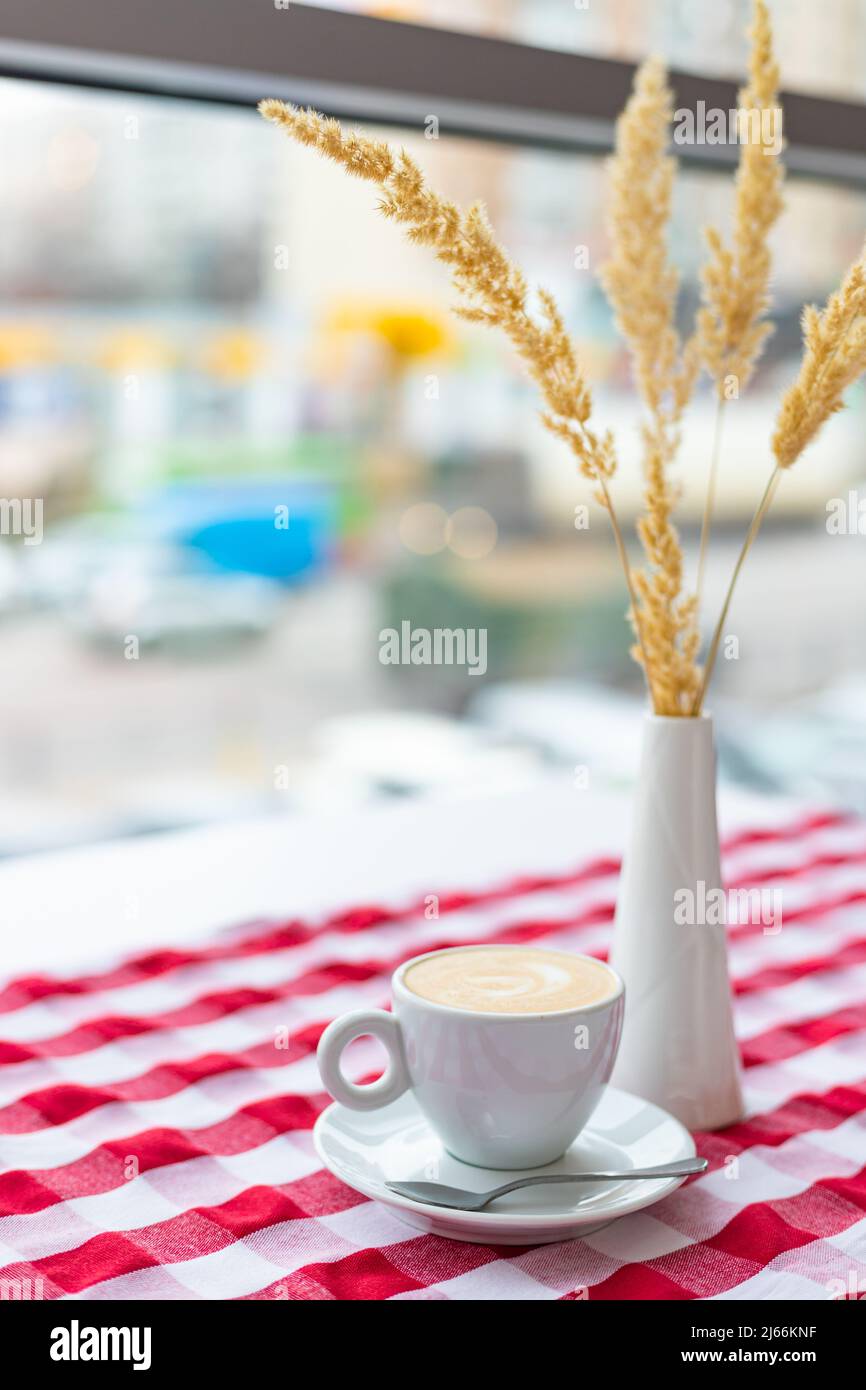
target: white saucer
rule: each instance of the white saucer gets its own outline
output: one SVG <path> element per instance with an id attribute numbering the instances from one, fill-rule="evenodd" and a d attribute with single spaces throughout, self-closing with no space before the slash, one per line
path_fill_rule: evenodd
<path id="1" fill-rule="evenodd" d="M 484 1244 L 531 1244 L 561 1241 L 584 1234 L 620 1216 L 654 1203 L 680 1186 L 684 1178 L 554 1185 L 523 1189 L 498 1199 L 490 1209 L 475 1213 L 431 1207 L 389 1191 L 386 1181 L 427 1180 L 482 1192 L 532 1171 L 550 1173 L 650 1166 L 695 1155 L 692 1136 L 676 1119 L 652 1104 L 609 1086 L 588 1126 L 562 1158 L 544 1169 L 511 1171 L 484 1169 L 463 1163 L 446 1152 L 409 1093 L 387 1107 L 367 1112 L 353 1111 L 335 1103 L 321 1114 L 314 1128 L 314 1147 L 325 1166 L 348 1186 L 380 1202 L 413 1227 L 450 1238 Z"/>

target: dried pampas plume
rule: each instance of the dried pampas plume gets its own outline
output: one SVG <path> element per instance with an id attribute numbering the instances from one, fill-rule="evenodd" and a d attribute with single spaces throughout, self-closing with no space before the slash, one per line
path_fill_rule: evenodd
<path id="1" fill-rule="evenodd" d="M 353 132 L 344 132 L 339 122 L 276 100 L 266 100 L 258 108 L 264 117 L 285 129 L 300 143 L 314 148 L 345 168 L 349 173 L 379 185 L 381 214 L 404 226 L 409 241 L 433 247 L 439 260 L 450 268 L 454 284 L 466 302 L 455 311 L 466 320 L 501 328 L 512 342 L 541 391 L 546 408 L 544 423 L 570 446 L 585 476 L 603 486 L 613 475 L 617 466 L 611 433 L 598 436 L 589 427 L 593 399 L 554 299 L 543 290 L 539 294 L 543 322 L 538 323 L 528 310 L 528 287 L 521 271 L 508 258 L 492 232 L 483 207 L 478 203 L 464 212 L 429 188 L 419 167 L 406 151 L 395 153 L 387 144 Z"/>
<path id="2" fill-rule="evenodd" d="M 662 63 L 653 57 L 638 68 L 631 97 L 617 123 L 615 156 L 609 161 L 610 188 L 609 228 L 612 247 L 610 259 L 600 267 L 600 277 L 632 357 L 636 382 L 646 406 L 655 418 L 674 426 L 689 400 L 698 361 L 684 360 L 674 322 L 679 279 L 668 258 L 667 235 L 676 162 L 666 154 L 672 117 L 672 98 Z"/>
<path id="3" fill-rule="evenodd" d="M 739 94 L 741 152 L 736 180 L 733 249 L 726 247 L 718 230 L 710 226 L 705 232 L 710 255 L 701 275 L 702 304 L 697 316 L 695 348 L 715 384 L 717 405 L 701 531 L 696 588 L 700 604 L 715 504 L 725 402 L 745 390 L 772 326 L 765 316 L 769 305 L 770 253 L 768 236 L 783 209 L 782 116 L 778 95 L 779 73 L 774 57 L 769 16 L 764 0 L 755 0 L 749 64 L 750 82 Z"/>
<path id="4" fill-rule="evenodd" d="M 647 413 L 643 428 L 645 514 L 638 520 L 638 531 L 648 566 L 634 575 L 639 621 L 655 712 L 669 717 L 689 713 L 701 679 L 696 663 L 699 642 L 695 598 L 683 594 L 683 554 L 672 518 L 677 495 L 669 473 L 679 442 L 679 423 L 693 388 L 698 365 L 697 355 L 683 350 L 675 325 L 678 277 L 669 260 L 667 244 L 675 163 L 667 154 L 673 104 L 663 65 L 653 58 L 639 68 L 631 97 L 617 124 L 616 153 L 610 162 L 611 204 L 609 220 L 611 255 L 599 274 L 630 352 L 636 383 Z"/>
<path id="5" fill-rule="evenodd" d="M 866 250 L 865 246 L 859 258 L 851 265 L 840 288 L 830 296 L 822 312 L 810 305 L 803 312 L 804 350 L 798 377 L 782 398 L 772 439 L 772 447 L 775 463 L 755 512 L 734 569 L 719 619 L 713 634 L 696 710 L 700 709 L 715 662 L 721 635 L 741 569 L 766 515 L 783 472 L 793 465 L 827 420 L 842 408 L 844 391 L 866 371 Z"/>
<path id="6" fill-rule="evenodd" d="M 679 716 L 700 714 L 737 580 L 781 478 L 841 404 L 845 389 L 866 370 L 866 247 L 822 312 L 810 307 L 803 316 L 804 348 L 799 375 L 782 400 L 772 440 L 774 465 L 739 554 L 702 671 L 698 664 L 697 598 L 683 592 L 683 555 L 672 517 L 677 490 L 670 477 L 682 419 L 702 364 L 715 382 L 720 421 L 728 380 L 735 378 L 739 393 L 748 381 L 771 327 L 766 320 L 770 266 L 768 236 L 782 208 L 778 84 L 766 0 L 754 0 L 749 84 L 739 98 L 752 124 L 742 146 L 736 188 L 733 248 L 728 249 L 715 229 L 707 233 L 710 256 L 702 277 L 702 301 L 694 334 L 683 345 L 675 324 L 678 277 L 668 258 L 667 233 L 675 165 L 666 152 L 673 105 L 663 67 L 654 59 L 640 67 L 632 96 L 618 124 L 616 153 L 612 161 L 611 256 L 603 270 L 605 288 L 629 348 L 643 406 L 644 512 L 637 525 L 647 565 L 633 574 L 608 486 L 618 466 L 612 435 L 593 428 L 591 393 L 555 300 L 540 290 L 538 316 L 530 311 L 526 280 L 497 242 L 480 204 L 463 211 L 428 188 L 421 170 L 405 151 L 396 154 L 388 144 L 343 130 L 338 122 L 275 100 L 261 102 L 260 112 L 300 143 L 313 148 L 379 188 L 381 213 L 402 225 L 410 241 L 429 246 L 448 268 L 463 302 L 456 311 L 466 319 L 503 330 L 541 391 L 545 427 L 566 443 L 610 517 L 627 587 L 637 647 L 656 714 Z M 702 536 L 697 587 L 700 591 L 712 505 L 720 429 L 717 423 Z M 772 112 L 772 142 L 764 118 Z"/>
<path id="7" fill-rule="evenodd" d="M 283 128 L 300 143 L 318 150 L 354 175 L 377 184 L 380 191 L 379 211 L 405 228 L 409 241 L 433 247 L 438 259 L 450 268 L 454 285 L 466 302 L 455 311 L 468 321 L 500 328 L 513 344 L 540 391 L 545 408 L 541 417 L 546 428 L 569 446 L 583 474 L 597 485 L 596 497 L 609 513 L 629 594 L 631 616 L 638 634 L 638 647 L 643 648 L 640 618 L 627 553 L 608 488 L 617 463 L 611 432 L 598 433 L 591 428 L 592 396 L 554 297 L 540 290 L 541 323 L 529 312 L 527 284 L 521 271 L 510 261 L 493 234 L 482 205 L 476 204 L 464 212 L 429 188 L 419 167 L 404 150 L 397 154 L 386 144 L 353 132 L 344 132 L 339 122 L 276 100 L 265 100 L 258 106 L 262 116 Z"/>
<path id="8" fill-rule="evenodd" d="M 844 391 L 866 370 L 866 250 L 850 267 L 840 288 L 830 296 L 822 312 L 810 305 L 803 312 L 804 353 L 798 377 L 782 399 L 772 440 L 773 453 L 779 468 L 786 469 L 792 465 L 830 417 L 842 408 Z"/>
<path id="9" fill-rule="evenodd" d="M 732 385 L 739 394 L 748 383 L 772 326 L 764 317 L 769 304 L 770 252 L 767 238 L 782 210 L 781 111 L 778 102 L 779 71 L 773 55 L 769 17 L 764 0 L 756 0 L 753 24 L 751 28 L 750 83 L 739 93 L 741 154 L 736 178 L 733 249 L 727 249 L 718 230 L 710 226 L 705 233 L 711 255 L 702 273 L 702 305 L 697 318 L 697 346 L 703 363 L 714 380 L 720 400 Z"/>

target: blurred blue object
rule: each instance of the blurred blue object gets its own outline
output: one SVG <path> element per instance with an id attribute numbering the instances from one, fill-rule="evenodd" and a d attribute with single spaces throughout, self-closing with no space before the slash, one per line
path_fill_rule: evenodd
<path id="1" fill-rule="evenodd" d="M 319 481 L 290 476 L 250 482 L 186 484 L 167 487 L 149 502 L 146 513 L 163 538 L 195 550 L 223 570 L 264 576 L 289 585 L 327 569 L 333 554 L 336 529 L 336 504 L 332 488 Z"/>

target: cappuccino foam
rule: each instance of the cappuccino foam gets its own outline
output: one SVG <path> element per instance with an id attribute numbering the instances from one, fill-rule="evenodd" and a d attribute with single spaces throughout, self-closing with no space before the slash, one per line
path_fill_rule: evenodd
<path id="1" fill-rule="evenodd" d="M 618 988 L 616 978 L 602 963 L 563 952 L 529 947 L 490 947 L 443 951 L 410 966 L 402 980 L 410 991 L 428 1001 L 474 1012 L 525 1014 L 556 1012 L 594 1004 L 613 996 Z"/>

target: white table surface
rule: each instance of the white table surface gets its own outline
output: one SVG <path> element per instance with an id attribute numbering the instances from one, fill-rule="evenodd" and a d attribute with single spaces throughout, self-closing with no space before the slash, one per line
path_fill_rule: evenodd
<path id="1" fill-rule="evenodd" d="M 417 895 L 502 882 L 512 875 L 564 871 L 599 853 L 621 854 L 626 834 L 630 798 L 575 787 L 573 780 L 559 773 L 541 777 L 531 788 L 486 799 L 395 801 L 338 815 L 260 819 L 22 858 L 0 864 L 0 976 L 84 967 L 116 954 L 191 941 L 212 931 L 263 918 L 311 917 L 363 903 L 400 903 Z M 719 798 L 723 834 L 744 824 L 771 824 L 804 808 L 726 790 Z"/>

